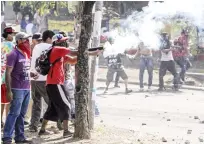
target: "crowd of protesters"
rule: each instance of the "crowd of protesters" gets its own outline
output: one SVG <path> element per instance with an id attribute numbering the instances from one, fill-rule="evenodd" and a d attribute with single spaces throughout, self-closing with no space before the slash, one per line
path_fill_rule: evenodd
<path id="1" fill-rule="evenodd" d="M 180 37 L 171 42 L 170 34 L 165 32 L 161 33 L 160 38 L 161 38 L 159 50 L 160 56 L 158 59 L 160 63 L 159 74 L 159 91 L 165 90 L 164 82 L 163 78 L 168 70 L 173 76 L 173 89 L 177 91 L 181 84 L 185 83 L 185 73 L 191 66 L 189 59 L 190 54 L 189 49 L 188 43 L 189 33 L 187 29 L 182 29 Z M 107 60 L 107 64 L 108 68 L 106 86 L 104 93 L 107 93 L 111 81 L 113 80 L 114 74 L 116 74 L 115 79 L 115 87 L 121 87 L 118 85 L 120 76 L 124 80 L 126 89 L 125 92 L 127 94 L 133 91 L 128 89 L 128 77 L 125 71 L 123 66 L 122 57 L 126 56 L 131 59 L 140 56 L 139 67 L 139 79 L 140 91 L 144 91 L 144 86 L 143 82 L 144 72 L 147 68 L 148 76 L 148 91 L 150 91 L 152 86 L 154 65 L 153 60 L 153 54 L 155 51 L 150 47 L 146 45 L 141 41 L 137 47 L 137 51 L 135 55 L 130 52 L 126 51 L 123 53 L 119 53 L 116 46 L 114 44 L 114 38 L 110 36 L 104 46 L 105 49 L 103 54 L 105 59 Z M 176 67 L 176 63 L 181 69 L 180 73 L 178 73 Z M 129 57 L 129 53 L 134 56 Z"/>
<path id="2" fill-rule="evenodd" d="M 77 63 L 77 58 L 78 50 L 69 48 L 68 38 L 64 32 L 60 32 L 56 34 L 50 30 L 46 30 L 42 33 L 36 33 L 31 36 L 24 32 L 17 32 L 11 27 L 6 27 L 4 30 L 2 35 L 4 39 L 1 49 L 2 54 L 1 73 L 2 78 L 1 89 L 2 108 L 1 119 L 1 125 L 3 128 L 3 135 L 2 140 L 4 144 L 11 144 L 14 131 L 15 131 L 15 135 L 14 139 L 16 143 L 31 143 L 31 141 L 27 140 L 24 133 L 24 126 L 25 122 L 24 119 L 27 112 L 31 96 L 33 101 L 31 117 L 29 128 L 30 132 L 38 132 L 39 135 L 46 135 L 51 133 L 45 129 L 46 128 L 48 121 L 55 121 L 59 130 L 64 130 L 63 137 L 69 137 L 73 135 L 68 129 L 68 120 L 74 120 L 75 116 L 74 87 L 74 79 L 70 68 Z M 37 72 L 36 67 L 36 62 L 39 56 L 44 52 L 51 49 L 49 60 L 52 65 L 47 75 L 45 76 Z M 88 52 L 89 55 L 94 56 L 99 55 L 100 50 Z M 6 110 L 6 120 L 3 120 L 3 114 L 5 108 Z M 15 36 L 15 42 L 12 41 Z M 38 131 L 39 126 L 41 126 L 40 130 Z M 45 101 L 45 104 L 41 101 Z M 2 122 L 5 121 L 5 124 Z"/>
<path id="3" fill-rule="evenodd" d="M 29 123 L 29 132 L 38 132 L 39 135 L 47 135 L 51 133 L 46 128 L 49 120 L 56 122 L 57 128 L 60 130 L 64 130 L 63 137 L 71 137 L 73 133 L 68 130 L 68 122 L 75 119 L 74 82 L 74 76 L 72 72 L 72 66 L 77 63 L 77 55 L 78 51 L 69 47 L 69 43 L 68 38 L 65 32 L 54 33 L 53 31 L 41 27 L 39 32 L 33 29 L 40 22 L 38 19 L 38 12 L 35 15 L 36 23 L 34 27 L 30 20 L 29 15 L 25 15 L 21 24 L 21 32 L 17 32 L 11 27 L 5 27 L 2 32 L 3 41 L 1 45 L 1 75 L 2 79 L 1 84 L 1 126 L 3 129 L 3 137 L 2 139 L 4 144 L 11 144 L 14 131 L 15 131 L 15 143 L 31 143 L 31 141 L 27 140 L 24 134 L 24 125 Z M 178 90 L 180 84 L 185 82 L 185 72 L 192 66 L 188 58 L 188 32 L 182 29 L 181 36 L 172 43 L 170 41 L 170 37 L 168 33 L 161 33 L 161 41 L 160 54 L 161 52 L 159 75 L 159 90 L 161 91 L 165 90 L 163 78 L 165 75 L 167 70 L 170 71 L 174 78 L 173 85 L 174 83 L 173 89 Z M 125 93 L 127 94 L 132 92 L 132 90 L 128 88 L 128 77 L 125 71 L 122 63 L 122 59 L 127 53 L 114 53 L 111 55 L 107 53 L 106 49 L 111 49 L 114 51 L 114 38 L 109 38 L 104 46 L 105 50 L 103 54 L 108 63 L 108 69 L 105 93 L 107 93 L 110 84 L 116 72 L 115 87 L 121 87 L 118 85 L 120 77 L 125 81 Z M 139 75 L 140 87 L 140 91 L 144 91 L 143 77 L 145 69 L 147 69 L 149 77 L 148 82 L 148 90 L 151 90 L 153 78 L 153 71 L 154 67 L 153 62 L 153 51 L 142 42 L 138 45 L 138 49 L 135 57 L 140 56 L 140 71 Z M 47 75 L 43 75 L 38 72 L 36 68 L 36 64 L 37 60 L 41 54 L 51 49 L 49 60 L 52 65 Z M 30 103 L 30 97 L 33 101 L 30 122 L 26 122 L 27 112 Z M 97 50 L 98 51 L 88 52 L 92 57 L 98 55 L 101 51 Z M 182 72 L 178 73 L 175 66 L 176 62 L 180 67 Z M 6 120 L 3 119 L 4 110 L 6 113 Z"/>

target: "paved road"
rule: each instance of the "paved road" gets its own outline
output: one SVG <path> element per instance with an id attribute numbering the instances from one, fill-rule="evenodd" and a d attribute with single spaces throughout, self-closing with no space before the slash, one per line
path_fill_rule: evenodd
<path id="1" fill-rule="evenodd" d="M 161 142 L 161 138 L 164 137 L 167 139 L 168 143 L 185 143 L 186 140 L 188 140 L 193 144 L 199 144 L 199 139 L 197 138 L 204 136 L 204 124 L 199 123 L 204 119 L 204 97 L 203 92 L 197 91 L 183 90 L 179 92 L 174 92 L 169 89 L 165 92 L 158 92 L 153 88 L 152 92 L 138 92 L 137 87 L 139 86 L 131 85 L 130 86 L 135 91 L 131 94 L 127 95 L 124 94 L 124 88 L 116 89 L 110 89 L 109 93 L 105 95 L 103 93 L 102 95 L 104 83 L 97 83 L 100 87 L 98 91 L 97 101 L 98 101 L 101 114 L 101 118 L 104 124 L 106 125 L 129 129 L 136 131 L 138 139 L 145 141 L 144 144 L 149 143 L 154 144 L 152 143 L 158 144 Z M 192 130 L 192 134 L 187 134 L 188 130 Z M 193 119 L 196 115 L 199 119 Z M 146 136 L 148 133 L 149 137 Z"/>

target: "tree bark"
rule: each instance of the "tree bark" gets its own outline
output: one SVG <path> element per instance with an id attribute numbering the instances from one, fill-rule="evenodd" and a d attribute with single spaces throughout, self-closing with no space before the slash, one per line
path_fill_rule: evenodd
<path id="1" fill-rule="evenodd" d="M 77 76 L 76 85 L 75 101 L 76 109 L 75 131 L 74 136 L 75 138 L 88 139 L 91 137 L 90 131 L 89 128 L 89 124 L 88 105 L 88 97 L 89 77 L 88 54 L 84 51 L 88 50 L 88 44 L 91 36 L 92 30 L 92 9 L 95 2 L 93 1 L 84 1 L 86 2 L 82 2 L 83 10 L 82 8 L 81 25 L 81 32 L 80 37 L 78 50 L 79 50 L 78 58 L 78 62 L 76 65 L 76 78 Z"/>

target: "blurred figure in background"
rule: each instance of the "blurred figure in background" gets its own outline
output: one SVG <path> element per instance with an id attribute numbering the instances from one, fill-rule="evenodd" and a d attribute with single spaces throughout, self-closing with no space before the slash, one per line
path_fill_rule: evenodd
<path id="1" fill-rule="evenodd" d="M 27 14 L 23 16 L 21 22 L 20 27 L 21 25 L 21 30 L 22 32 L 26 32 L 26 26 L 31 23 L 32 23 L 32 21 L 29 15 L 30 14 Z"/>
<path id="2" fill-rule="evenodd" d="M 108 42 L 104 44 L 105 49 L 104 54 L 104 58 L 107 59 L 108 67 L 108 69 L 106 81 L 106 88 L 104 92 L 105 93 L 109 92 L 108 91 L 109 86 L 113 79 L 115 73 L 119 73 L 119 76 L 124 80 L 125 84 L 125 93 L 127 94 L 132 92 L 132 90 L 128 89 L 128 77 L 124 69 L 124 66 L 122 64 L 122 58 L 123 54 L 117 53 L 117 49 L 114 46 L 114 40 L 111 36 L 108 40 Z"/>
<path id="3" fill-rule="evenodd" d="M 161 43 L 160 50 L 161 54 L 161 58 L 160 62 L 161 60 L 159 71 L 159 87 L 158 91 L 162 91 L 166 88 L 164 86 L 164 82 L 163 78 L 166 74 L 167 69 L 171 74 L 172 74 L 174 78 L 173 83 L 174 84 L 173 88 L 176 90 L 178 90 L 178 76 L 174 60 L 172 52 L 174 50 L 171 44 L 169 35 L 167 34 L 169 33 L 163 32 L 161 35 Z"/>
<path id="4" fill-rule="evenodd" d="M 4 39 L 4 40 L 1 45 L 1 127 L 2 129 L 4 125 L 3 118 L 4 110 L 6 110 L 6 116 L 8 115 L 9 107 L 9 102 L 6 97 L 7 92 L 6 88 L 5 79 L 6 63 L 6 58 L 7 54 L 8 54 L 13 50 L 15 46 L 13 42 L 13 38 L 16 33 L 14 29 L 11 27 L 6 27 L 3 31 L 2 36 Z"/>
<path id="5" fill-rule="evenodd" d="M 174 45 L 178 47 L 175 50 L 174 48 L 173 55 L 174 59 L 177 64 L 178 64 L 181 69 L 180 74 L 179 72 L 180 82 L 181 83 L 185 82 L 185 76 L 186 72 L 192 65 L 190 61 L 189 60 L 188 56 L 190 55 L 189 51 L 188 42 L 188 33 L 187 31 L 183 29 L 181 32 L 181 36 L 177 39 L 174 41 Z"/>
<path id="6" fill-rule="evenodd" d="M 147 69 L 149 77 L 148 80 L 148 90 L 151 90 L 153 75 L 153 66 L 154 68 L 153 64 L 152 51 L 150 47 L 145 46 L 143 42 L 141 42 L 138 47 L 138 49 L 135 57 L 139 55 L 140 55 L 140 70 L 139 75 L 140 87 L 140 91 L 144 91 L 144 87 L 143 80 L 145 69 Z"/>
<path id="7" fill-rule="evenodd" d="M 71 67 L 77 63 L 77 57 L 76 57 L 71 58 L 70 56 L 70 60 L 68 64 L 67 62 L 64 66 L 65 70 L 65 84 L 64 82 L 65 91 L 68 93 L 66 93 L 70 100 L 71 108 L 71 120 L 74 120 L 75 118 L 75 100 L 74 93 L 75 87 L 74 80 L 73 67 Z M 66 37 L 68 36 L 64 33 L 66 32 L 61 32 L 63 31 L 59 32 L 59 34 L 61 34 L 65 37 Z M 70 49 L 69 44 L 69 39 L 65 42 L 67 42 L 67 47 L 69 47 Z M 73 50 L 76 48 L 72 48 Z M 72 62 L 71 60 L 72 58 Z"/>

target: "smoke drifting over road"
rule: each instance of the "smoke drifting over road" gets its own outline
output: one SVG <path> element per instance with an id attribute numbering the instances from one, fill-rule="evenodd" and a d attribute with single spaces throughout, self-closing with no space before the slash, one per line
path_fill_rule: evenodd
<path id="1" fill-rule="evenodd" d="M 117 53 L 122 53 L 127 49 L 133 48 L 137 48 L 138 44 L 142 41 L 144 42 L 146 46 L 148 46 L 153 49 L 158 49 L 160 44 L 160 35 L 159 35 L 161 31 L 164 27 L 164 23 L 175 19 L 180 19 L 186 22 L 194 25 L 199 27 L 204 26 L 204 1 L 200 0 L 188 1 L 181 0 L 175 1 L 168 0 L 162 3 L 158 2 L 149 2 L 148 6 L 144 7 L 142 12 L 133 12 L 127 19 L 123 20 L 120 22 L 121 26 L 120 30 L 115 29 L 107 33 L 107 35 L 115 38 L 115 43 L 113 47 Z"/>

